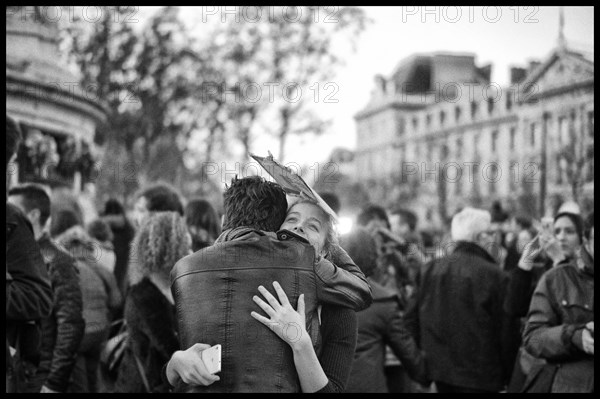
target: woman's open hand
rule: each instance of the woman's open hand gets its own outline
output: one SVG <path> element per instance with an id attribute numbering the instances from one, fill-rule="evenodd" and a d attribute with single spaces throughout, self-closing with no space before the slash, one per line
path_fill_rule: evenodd
<path id="1" fill-rule="evenodd" d="M 273 285 L 278 296 L 278 300 L 267 290 L 262 286 L 258 287 L 259 291 L 268 302 L 255 295 L 252 300 L 270 317 L 265 317 L 255 312 L 251 312 L 251 316 L 269 328 L 283 340 L 293 348 L 301 343 L 304 339 L 309 339 L 305 324 L 305 306 L 303 293 L 299 296 L 297 310 L 292 307 L 285 293 L 276 280 Z"/>

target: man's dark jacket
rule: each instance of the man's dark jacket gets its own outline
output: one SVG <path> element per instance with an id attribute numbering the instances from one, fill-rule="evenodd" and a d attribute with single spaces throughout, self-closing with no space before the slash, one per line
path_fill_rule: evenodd
<path id="1" fill-rule="evenodd" d="M 397 293 L 387 289 L 369 278 L 368 280 L 371 286 L 373 295 L 373 302 L 370 307 L 357 313 L 358 321 L 358 336 L 352 369 L 347 387 L 345 392 L 363 392 L 384 393 L 388 392 L 384 367 L 386 345 L 390 346 L 412 378 L 426 384 L 426 370 L 425 359 L 409 332 L 404 325 L 400 308 L 400 300 Z"/>
<path id="2" fill-rule="evenodd" d="M 48 236 L 44 235 L 37 241 L 47 264 L 54 294 L 54 308 L 51 316 L 42 320 L 42 340 L 40 364 L 37 374 L 47 374 L 45 386 L 55 391 L 66 392 L 71 374 L 75 364 L 80 344 L 84 333 L 85 324 L 82 314 L 82 293 L 80 288 L 78 272 L 74 260 L 70 255 L 56 247 L 50 240 Z"/>
<path id="3" fill-rule="evenodd" d="M 35 240 L 32 227 L 24 214 L 12 204 L 6 203 L 6 223 L 7 227 L 6 248 L 6 267 L 7 271 L 6 288 L 6 332 L 8 342 L 11 346 L 15 344 L 20 330 L 31 321 L 38 321 L 50 315 L 53 303 L 52 290 L 46 266 L 44 262 L 38 245 Z M 32 343 L 35 348 L 30 348 L 33 356 L 38 356 L 39 344 Z"/>
<path id="4" fill-rule="evenodd" d="M 506 283 L 506 276 L 493 259 L 482 247 L 473 243 L 459 241 L 453 253 L 426 264 L 418 275 L 417 292 L 410 304 L 406 316 L 406 323 L 431 361 L 428 365 L 430 379 L 455 386 L 494 391 L 500 391 L 506 383 L 509 371 L 512 366 L 506 356 L 506 347 L 509 343 L 509 321 L 502 308 Z"/>
<path id="5" fill-rule="evenodd" d="M 287 231 L 279 232 L 279 239 L 264 232 L 239 227 L 235 232 L 227 231 L 222 234 L 228 241 L 217 240 L 215 244 L 182 259 L 173 267 L 171 274 L 172 289 L 177 311 L 180 348 L 186 349 L 196 343 L 222 344 L 222 370 L 219 381 L 207 387 L 178 387 L 178 390 L 205 392 L 300 392 L 300 387 L 291 349 L 288 344 L 251 316 L 251 311 L 264 313 L 252 300 L 253 295 L 259 295 L 258 286 L 262 285 L 275 296 L 272 281 L 278 281 L 295 308 L 300 294 L 304 294 L 307 320 L 306 328 L 318 353 L 319 335 L 317 312 L 318 300 L 327 298 L 347 307 L 366 308 L 372 300 L 370 287 L 357 265 L 353 265 L 354 269 L 365 281 L 358 286 L 349 280 L 357 275 L 348 276 L 336 267 L 323 276 L 314 270 L 317 266 L 314 248 L 305 240 Z M 294 326 L 286 326 L 285 332 L 291 336 L 302 332 Z"/>

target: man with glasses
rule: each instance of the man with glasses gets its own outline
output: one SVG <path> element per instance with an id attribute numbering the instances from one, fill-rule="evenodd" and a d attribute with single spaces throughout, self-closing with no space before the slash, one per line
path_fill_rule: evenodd
<path id="1" fill-rule="evenodd" d="M 438 392 L 498 392 L 504 389 L 509 375 L 511 365 L 507 353 L 509 321 L 502 309 L 506 277 L 492 254 L 495 250 L 497 243 L 489 212 L 480 209 L 466 208 L 453 217 L 451 229 L 454 251 L 425 265 L 417 276 L 417 287 L 406 313 L 406 324 L 427 356 L 429 379 L 434 381 Z"/>

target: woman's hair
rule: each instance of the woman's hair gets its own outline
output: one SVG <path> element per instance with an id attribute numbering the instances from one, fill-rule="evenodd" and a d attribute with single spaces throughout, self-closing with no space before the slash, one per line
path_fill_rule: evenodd
<path id="1" fill-rule="evenodd" d="M 61 234 L 70 228 L 77 225 L 81 225 L 82 221 L 76 211 L 69 209 L 62 209 L 58 210 L 52 210 L 51 213 L 50 236 L 55 237 Z"/>
<path id="2" fill-rule="evenodd" d="M 583 243 L 584 225 L 583 219 L 580 215 L 568 212 L 561 212 L 556 215 L 554 219 L 554 224 L 560 218 L 565 217 L 569 218 L 575 226 L 576 232 L 579 238 L 580 244 Z"/>
<path id="3" fill-rule="evenodd" d="M 196 199 L 192 199 L 187 205 L 185 209 L 185 221 L 187 225 L 201 228 L 207 231 L 210 236 L 215 239 L 219 236 L 221 232 L 219 216 L 213 206 L 205 199 L 198 198 Z"/>
<path id="4" fill-rule="evenodd" d="M 333 245 L 339 245 L 338 234 L 335 221 L 333 217 L 322 209 L 320 205 L 315 201 L 307 198 L 303 198 L 296 201 L 288 208 L 288 213 L 295 205 L 305 203 L 311 204 L 319 208 L 323 215 L 325 219 L 325 228 L 327 229 L 327 233 L 323 250 L 324 250 L 326 254 L 329 254 L 331 250 Z"/>
<path id="5" fill-rule="evenodd" d="M 176 212 L 156 212 L 145 218 L 134 238 L 131 247 L 131 257 L 129 277 L 132 284 L 149 275 L 156 273 L 167 279 L 171 270 L 177 261 L 189 254 L 191 245 L 188 231 L 183 218 Z"/>

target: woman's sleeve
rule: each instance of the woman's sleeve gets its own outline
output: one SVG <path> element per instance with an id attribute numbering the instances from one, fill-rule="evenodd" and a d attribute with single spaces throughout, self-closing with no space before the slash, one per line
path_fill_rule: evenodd
<path id="1" fill-rule="evenodd" d="M 552 269 L 551 274 L 545 273 L 540 280 L 534 292 L 527 318 L 527 322 L 523 334 L 523 340 L 525 347 L 532 355 L 550 360 L 558 360 L 568 358 L 578 353 L 579 349 L 572 343 L 572 337 L 576 330 L 582 328 L 582 325 L 574 324 L 564 324 L 564 321 L 560 319 L 557 302 L 554 294 L 552 285 L 550 280 L 556 277 L 556 273 Z"/>
<path id="2" fill-rule="evenodd" d="M 346 308 L 323 306 L 321 317 L 322 323 L 321 327 L 322 337 L 322 350 L 319 356 L 319 360 L 324 372 L 328 379 L 327 385 L 317 392 L 319 393 L 336 392 L 342 392 L 345 390 L 352 367 L 357 338 L 357 317 L 354 311 Z"/>

